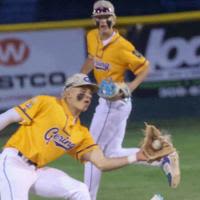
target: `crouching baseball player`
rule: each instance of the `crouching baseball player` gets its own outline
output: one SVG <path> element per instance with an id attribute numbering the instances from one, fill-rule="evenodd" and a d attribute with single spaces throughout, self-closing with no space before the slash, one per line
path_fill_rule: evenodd
<path id="1" fill-rule="evenodd" d="M 134 154 L 128 156 L 113 158 L 109 158 L 105 157 L 100 148 L 95 143 L 87 128 L 81 125 L 79 118 L 80 113 L 87 110 L 91 102 L 93 92 L 97 90 L 97 86 L 89 81 L 88 75 L 80 74 L 75 74 L 67 79 L 61 99 L 51 96 L 37 96 L 5 112 L 0 115 L 0 131 L 8 125 L 17 121 L 20 125 L 19 129 L 11 136 L 3 148 L 0 158 L 0 184 L 1 200 L 28 200 L 29 191 L 40 196 L 50 198 L 58 198 L 76 200 L 90 200 L 91 198 L 87 186 L 83 183 L 71 177 L 64 172 L 57 169 L 46 166 L 47 164 L 65 154 L 67 154 L 82 162 L 89 161 L 102 171 L 106 171 L 116 169 L 138 161 L 148 160 L 147 154 L 145 154 L 143 149 Z"/>

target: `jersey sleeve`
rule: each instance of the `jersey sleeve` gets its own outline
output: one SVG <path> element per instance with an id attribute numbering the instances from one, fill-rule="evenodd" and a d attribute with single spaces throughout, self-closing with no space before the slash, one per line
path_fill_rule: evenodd
<path id="1" fill-rule="evenodd" d="M 37 96 L 33 98 L 28 100 L 21 104 L 13 108 L 19 113 L 19 114 L 23 120 L 20 123 L 20 124 L 25 125 L 30 125 L 32 122 L 34 117 L 40 112 L 41 112 L 42 108 L 41 108 L 43 104 L 44 97 L 40 96 Z"/>
<path id="2" fill-rule="evenodd" d="M 76 154 L 76 158 L 79 160 L 81 160 L 82 156 L 86 153 L 92 151 L 94 149 L 99 148 L 97 144 L 95 143 L 93 138 L 92 137 L 92 136 L 86 127 L 85 129 L 84 127 L 84 138 L 81 144 L 77 149 Z"/>
<path id="3" fill-rule="evenodd" d="M 88 55 L 91 55 L 91 46 L 89 40 L 90 42 L 90 34 L 88 33 L 86 37 L 86 39 L 87 51 Z"/>
<path id="4" fill-rule="evenodd" d="M 135 47 L 129 44 L 126 48 L 123 48 L 122 52 L 121 57 L 124 61 L 125 64 L 128 68 L 130 70 L 136 75 L 140 73 L 141 72 L 146 69 L 146 64 L 147 60 L 140 52 L 135 49 Z"/>
<path id="5" fill-rule="evenodd" d="M 88 32 L 86 37 L 86 41 L 87 45 L 88 56 L 93 57 L 95 56 L 96 50 L 95 43 L 96 45 L 97 39 L 96 30 L 92 30 Z"/>

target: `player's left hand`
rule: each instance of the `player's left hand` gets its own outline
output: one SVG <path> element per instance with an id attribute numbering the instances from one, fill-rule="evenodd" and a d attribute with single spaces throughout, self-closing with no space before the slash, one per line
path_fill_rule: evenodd
<path id="1" fill-rule="evenodd" d="M 127 84 L 123 82 L 117 83 L 115 83 L 111 81 L 103 80 L 99 86 L 98 95 L 103 98 L 111 101 L 115 101 L 124 98 L 132 96 L 129 88 Z"/>

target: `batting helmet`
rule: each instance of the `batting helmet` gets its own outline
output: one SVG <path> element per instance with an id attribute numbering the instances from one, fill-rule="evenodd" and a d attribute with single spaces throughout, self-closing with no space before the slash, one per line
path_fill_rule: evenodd
<path id="1" fill-rule="evenodd" d="M 93 10 L 92 17 L 96 17 L 104 15 L 108 15 L 116 17 L 115 16 L 115 10 L 113 5 L 110 1 L 104 0 L 98 0 L 100 1 L 96 1 L 93 6 Z"/>

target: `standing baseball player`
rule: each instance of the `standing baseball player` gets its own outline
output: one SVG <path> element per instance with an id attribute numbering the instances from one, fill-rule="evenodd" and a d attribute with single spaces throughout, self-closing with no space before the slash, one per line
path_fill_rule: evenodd
<path id="1" fill-rule="evenodd" d="M 67 174 L 55 168 L 44 167 L 49 163 L 63 155 L 67 154 L 82 162 L 89 161 L 101 171 L 106 171 L 116 169 L 127 165 L 139 160 L 146 160 L 147 158 L 142 150 L 136 153 L 133 153 L 128 156 L 113 158 L 109 158 L 105 157 L 101 149 L 97 146 L 87 128 L 81 125 L 79 118 L 80 113 L 86 111 L 91 102 L 92 94 L 97 88 L 97 85 L 91 83 L 87 75 L 83 74 L 75 74 L 67 79 L 61 99 L 51 96 L 37 96 L 1 114 L 0 115 L 0 131 L 10 124 L 16 122 L 20 124 L 19 128 L 9 139 L 3 148 L 0 158 L 0 188 L 1 200 L 28 200 L 29 191 L 43 197 L 52 198 L 58 198 L 74 200 L 90 200 L 91 198 L 87 186 L 83 183 L 71 177 Z"/>
<path id="2" fill-rule="evenodd" d="M 105 85 L 105 81 L 112 82 L 116 85 L 122 83 L 120 88 L 118 88 L 118 92 L 113 95 L 111 91 L 111 97 L 105 95 L 106 87 L 99 91 L 99 102 L 94 115 L 90 126 L 90 130 L 96 142 L 101 148 L 106 156 L 116 157 L 117 156 L 126 156 L 138 151 L 138 148 L 122 148 L 122 145 L 125 134 L 126 124 L 132 108 L 130 95 L 133 91 L 143 82 L 149 71 L 149 61 L 138 52 L 133 45 L 119 34 L 117 30 L 113 28 L 116 22 L 116 17 L 114 7 L 110 1 L 100 0 L 94 3 L 93 8 L 92 16 L 97 28 L 90 31 L 87 35 L 87 39 L 88 57 L 81 69 L 81 72 L 87 74 L 93 70 L 94 76 L 101 89 Z M 91 163 L 87 163 L 85 166 L 84 177 L 84 182 L 88 185 L 92 200 L 96 200 L 96 199 L 101 177 L 101 171 Z M 125 73 L 128 69 L 135 75 L 135 79 L 131 82 L 125 84 Z M 168 156 L 168 159 L 165 159 L 162 166 L 166 164 L 169 165 L 168 169 L 172 167 L 172 159 L 178 160 L 177 154 Z M 173 178 L 168 178 L 170 186 L 173 185 Z M 172 177 L 175 175 L 171 172 L 170 176 Z M 164 162 L 169 159 L 168 163 Z M 163 162 L 159 162 L 159 166 Z M 169 171 L 165 173 L 168 175 Z"/>

